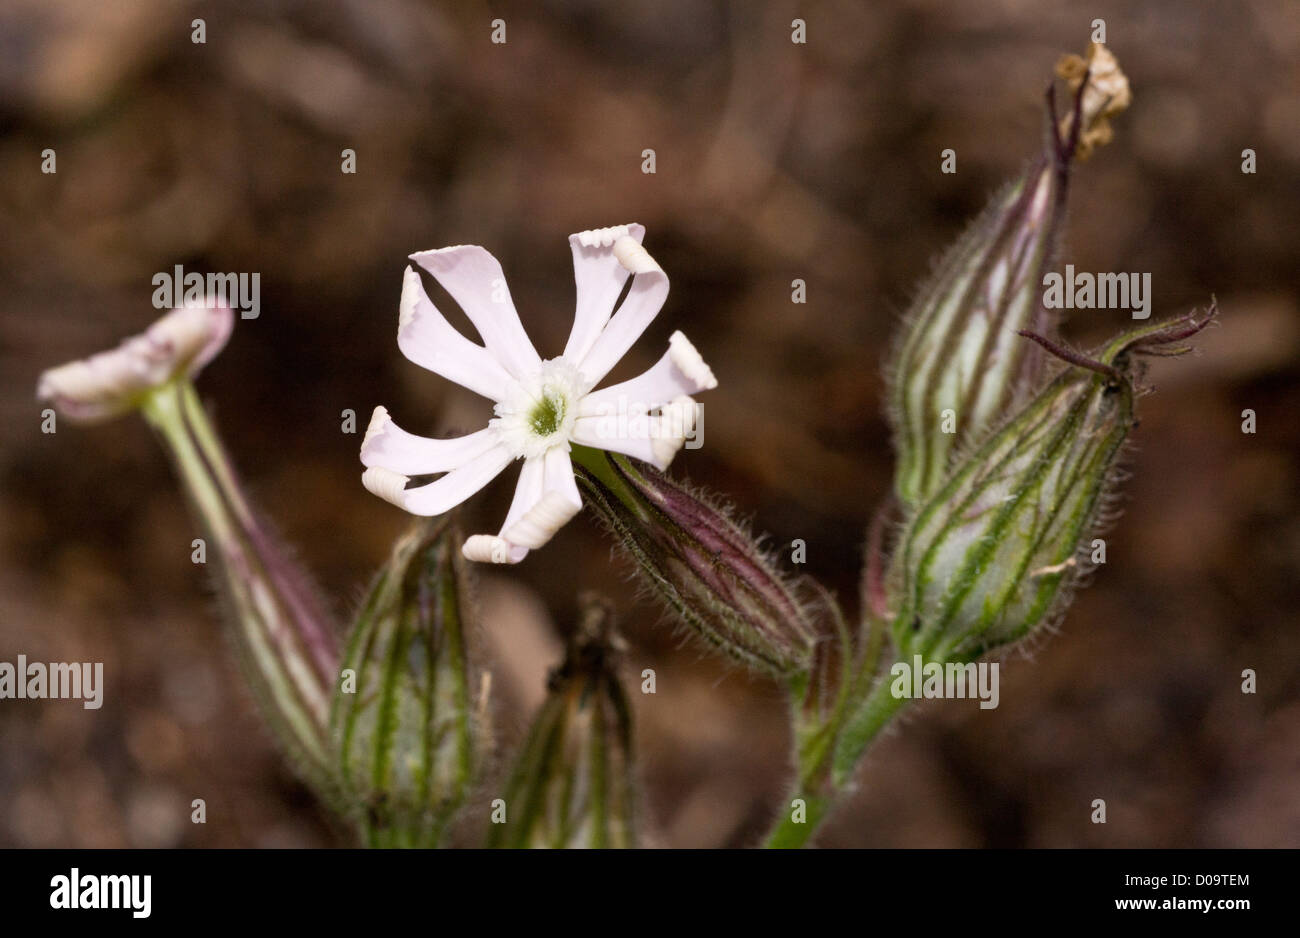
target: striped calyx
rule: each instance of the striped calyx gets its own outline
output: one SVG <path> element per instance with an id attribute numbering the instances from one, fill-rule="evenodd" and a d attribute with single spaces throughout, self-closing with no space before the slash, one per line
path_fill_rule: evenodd
<path id="1" fill-rule="evenodd" d="M 618 677 L 611 609 L 608 602 L 586 595 L 580 626 L 569 640 L 564 661 L 548 678 L 548 693 L 524 741 L 501 798 L 503 812 L 491 826 L 487 845 L 493 848 L 566 847 L 625 848 L 636 847 L 635 792 L 630 704 Z"/>
<path id="2" fill-rule="evenodd" d="M 1124 333 L 1089 359 L 1031 335 L 1070 365 L 981 445 L 969 453 L 912 516 L 895 557 L 893 595 L 898 598 L 891 631 L 904 660 L 915 654 L 934 661 L 969 661 L 998 646 L 1014 641 L 1063 613 L 1072 589 L 1090 562 L 1085 539 L 1095 528 L 1123 445 L 1134 422 L 1135 354 L 1177 354 L 1187 349 L 1178 343 L 1199 331 L 1214 313 L 1201 320 L 1185 318 Z"/>
<path id="3" fill-rule="evenodd" d="M 467 592 L 460 533 L 448 518 L 421 522 L 396 543 L 389 561 L 378 575 L 357 618 L 346 649 L 331 714 L 340 777 L 364 841 L 370 846 L 437 847 L 465 797 L 476 767 L 475 731 L 470 698 L 466 635 L 474 616 Z"/>
<path id="4" fill-rule="evenodd" d="M 781 573 L 752 536 L 716 505 L 650 466 L 577 446 L 574 453 L 581 483 L 595 512 L 603 519 L 645 583 L 693 632 L 732 658 L 777 677 L 808 672 L 825 618 L 817 607 L 802 600 L 793 580 Z"/>
<path id="5" fill-rule="evenodd" d="M 1041 151 L 1018 178 L 993 199 L 948 252 L 911 304 L 889 362 L 889 414 L 898 455 L 894 490 L 904 506 L 913 507 L 927 500 L 951 469 L 956 455 L 981 442 L 990 430 L 1027 399 L 1037 387 L 1046 360 L 1040 351 L 1016 336 L 1023 329 L 1049 335 L 1057 325 L 1042 303 L 1042 279 L 1052 266 L 1063 230 L 1069 169 L 1080 148 L 1080 134 L 1094 131 L 1099 118 L 1096 81 L 1086 63 L 1069 74 L 1073 98 L 1069 114 L 1058 123 L 1053 89 L 1047 95 L 1046 131 Z M 1108 57 L 1104 88 L 1113 90 L 1123 77 L 1112 57 Z"/>
<path id="6" fill-rule="evenodd" d="M 1045 151 L 1018 179 L 995 198 L 949 251 L 910 308 L 890 366 L 890 416 L 897 450 L 896 493 L 905 505 L 917 505 L 931 495 L 950 468 L 953 454 L 976 442 L 1027 393 L 1042 366 L 1043 354 L 1017 336 L 1017 330 L 1047 331 L 1053 328 L 1041 303 L 1042 277 L 1050 268 L 1062 224 L 1068 163 Z"/>

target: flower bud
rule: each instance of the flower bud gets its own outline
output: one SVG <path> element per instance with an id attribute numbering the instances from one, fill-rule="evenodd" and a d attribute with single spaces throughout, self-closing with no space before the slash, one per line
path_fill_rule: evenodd
<path id="1" fill-rule="evenodd" d="M 523 743 L 504 792 L 505 822 L 492 824 L 487 845 L 494 848 L 566 847 L 627 848 L 636 846 L 635 805 L 631 713 L 628 699 L 618 679 L 615 656 L 618 641 L 612 630 L 612 612 L 607 602 L 584 596 L 583 621 L 569 641 L 564 662 L 549 677 L 547 695 Z"/>
<path id="2" fill-rule="evenodd" d="M 337 800 L 328 732 L 329 697 L 339 658 L 336 625 L 306 571 L 296 562 L 246 496 L 223 445 L 189 380 L 224 347 L 234 323 L 229 307 L 190 305 L 168 312 L 142 334 L 124 341 L 118 348 L 43 372 L 37 394 L 75 422 L 98 422 L 137 408 L 158 434 L 174 463 L 183 489 L 207 536 L 200 542 L 205 564 L 210 541 L 217 586 L 228 618 L 242 671 L 261 709 L 298 773 L 331 805 Z"/>
<path id="3" fill-rule="evenodd" d="M 341 675 L 330 716 L 342 788 L 367 845 L 379 847 L 436 847 L 466 796 L 476 764 L 465 635 L 473 616 L 461 552 L 462 537 L 448 518 L 422 521 L 396 543 L 389 561 L 379 573 L 356 620 L 345 651 Z"/>
<path id="4" fill-rule="evenodd" d="M 1051 326 L 1041 302 L 1042 278 L 1051 265 L 1061 226 L 1067 181 L 1066 164 L 1045 153 L 1032 163 L 1024 175 L 995 198 L 948 253 L 912 305 L 890 366 L 890 412 L 898 455 L 895 488 L 904 505 L 915 505 L 931 494 L 949 469 L 951 454 L 981 437 L 1032 381 L 1043 356 L 1015 333 L 1020 329 L 1048 330 Z"/>
<path id="5" fill-rule="evenodd" d="M 116 348 L 45 371 L 38 380 L 37 399 L 52 404 L 59 413 L 77 422 L 96 422 L 108 419 L 136 408 L 150 392 L 178 378 L 193 378 L 225 345 L 233 328 L 233 312 L 224 305 L 204 306 L 192 305 L 175 309 L 158 319 L 143 333 L 125 340 Z"/>
<path id="6" fill-rule="evenodd" d="M 946 255 L 912 303 L 890 361 L 889 415 L 898 452 L 895 489 L 905 507 L 926 501 L 952 467 L 953 456 L 979 443 L 991 428 L 1022 403 L 1036 387 L 1045 359 L 1041 351 L 1017 337 L 1019 329 L 1049 334 L 1056 324 L 1042 302 L 1043 277 L 1051 269 L 1062 231 L 1069 166 L 1078 144 L 1077 126 L 1093 133 L 1114 109 L 1105 110 L 1091 79 L 1084 85 L 1085 71 L 1073 74 L 1074 109 L 1060 129 L 1049 93 L 1047 132 L 1042 150 L 1017 180 L 995 197 Z M 1123 76 L 1111 56 L 1106 88 L 1113 88 Z"/>
<path id="7" fill-rule="evenodd" d="M 800 599 L 793 584 L 780 573 L 753 538 L 717 506 L 646 464 L 635 464 L 623 457 L 575 447 L 574 458 L 580 466 L 579 478 L 595 511 L 602 517 L 647 584 L 694 632 L 733 658 L 776 676 L 807 672 L 819 637 L 819 623 L 813 608 Z"/>
<path id="8" fill-rule="evenodd" d="M 896 556 L 898 608 L 892 626 L 896 647 L 905 660 L 916 654 L 933 661 L 970 661 L 998 646 L 1012 642 L 1060 616 L 1091 555 L 1085 540 L 1096 525 L 1115 477 L 1117 459 L 1134 421 L 1134 355 L 1180 353 L 1174 344 L 1202 329 L 1208 318 L 1198 323 L 1193 317 L 1134 330 L 1111 341 L 1092 360 L 1037 338 L 1071 365 L 977 449 L 971 452 L 911 518 Z"/>

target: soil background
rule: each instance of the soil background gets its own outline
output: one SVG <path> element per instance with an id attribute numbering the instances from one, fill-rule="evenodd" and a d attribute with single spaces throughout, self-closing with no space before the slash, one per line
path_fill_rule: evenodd
<path id="1" fill-rule="evenodd" d="M 0 660 L 104 661 L 105 706 L 92 712 L 71 701 L 0 701 L 0 846 L 303 846 L 347 844 L 283 764 L 239 682 L 205 570 L 189 562 L 195 528 L 162 453 L 140 419 L 44 434 L 33 392 L 41 369 L 109 347 L 153 320 L 151 276 L 171 269 L 260 272 L 262 316 L 244 322 L 197 384 L 254 496 L 346 616 L 407 519 L 360 487 L 359 434 L 341 433 L 341 412 L 385 404 L 403 427 L 428 434 L 477 428 L 488 414 L 483 402 L 403 359 L 394 340 L 402 270 L 409 252 L 458 243 L 483 244 L 501 260 L 526 327 L 545 356 L 562 349 L 574 309 L 568 233 L 637 220 L 673 285 L 664 311 L 615 376 L 647 367 L 679 327 L 699 346 L 722 383 L 705 397 L 704 447 L 682 454 L 673 471 L 725 494 L 775 546 L 806 540 L 807 570 L 854 606 L 864 528 L 893 471 L 880 368 L 895 322 L 935 257 L 1040 144 L 1044 90 L 1060 54 L 1082 51 L 1098 17 L 1136 95 L 1111 144 L 1075 171 L 1064 256 L 1078 270 L 1151 272 L 1156 316 L 1178 315 L 1217 297 L 1223 314 L 1194 357 L 1155 363 L 1106 564 L 1052 637 L 1006 659 L 997 710 L 960 700 L 925 703 L 874 749 L 852 798 L 824 829 L 823 846 L 1300 847 L 1300 310 L 1300 12 L 1294 2 L 952 0 L 608 3 L 594 0 L 433 4 L 404 0 L 238 2 L 5 0 L 0 20 Z M 777 686 L 722 664 L 636 596 L 593 518 L 583 514 L 519 568 L 483 570 L 480 657 L 493 674 L 501 746 L 521 735 L 586 588 L 617 598 L 630 680 L 654 667 L 658 694 L 634 694 L 649 843 L 677 846 L 751 845 L 782 805 L 789 740 Z M 495 530 L 512 494 L 508 475 L 467 506 L 472 530 Z M 1085 347 L 1124 327 L 1122 311 L 1076 311 L 1067 336 Z M 190 823 L 192 799 L 206 799 L 207 823 Z M 1106 799 L 1108 823 L 1090 823 L 1093 799 Z M 45 147 L 57 151 L 57 174 L 39 171 Z M 943 149 L 957 151 L 957 173 L 939 172 Z M 807 44 L 790 42 L 794 18 L 807 21 Z M 357 173 L 339 172 L 343 149 L 355 149 Z M 492 19 L 506 20 L 507 43 L 491 43 Z M 791 304 L 793 279 L 807 282 L 807 303 Z M 1257 173 L 1241 172 L 1244 148 L 1257 151 Z M 643 149 L 655 149 L 657 173 L 641 172 Z M 1246 668 L 1257 672 L 1258 693 L 1241 693 Z M 1245 408 L 1257 413 L 1257 433 L 1241 432 Z M 193 19 L 205 20 L 206 43 L 191 42 Z"/>

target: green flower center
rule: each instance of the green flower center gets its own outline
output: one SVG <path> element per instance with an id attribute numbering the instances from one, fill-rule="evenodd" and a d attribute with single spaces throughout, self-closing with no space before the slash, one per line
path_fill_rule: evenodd
<path id="1" fill-rule="evenodd" d="M 555 433 L 563 422 L 565 416 L 566 402 L 563 397 L 549 393 L 544 393 L 542 399 L 529 414 L 528 419 L 529 426 L 538 436 L 547 437 Z"/>

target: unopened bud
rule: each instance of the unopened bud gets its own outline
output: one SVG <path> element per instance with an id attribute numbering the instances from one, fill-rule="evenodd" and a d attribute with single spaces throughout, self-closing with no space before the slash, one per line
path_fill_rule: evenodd
<path id="1" fill-rule="evenodd" d="M 1037 340 L 1071 365 L 984 443 L 970 453 L 911 518 L 896 556 L 898 608 L 892 621 L 895 644 L 904 661 L 916 654 L 933 661 L 971 661 L 993 648 L 1016 640 L 1063 615 L 1073 587 L 1090 564 L 1085 542 L 1097 522 L 1114 479 L 1117 459 L 1134 421 L 1136 354 L 1176 354 L 1187 349 L 1176 344 L 1203 328 L 1214 309 L 1200 322 L 1192 317 L 1138 329 L 1116 338 L 1090 359 L 1041 339 Z"/>
<path id="2" fill-rule="evenodd" d="M 733 658 L 776 676 L 808 671 L 821 629 L 815 605 L 801 601 L 793 582 L 779 572 L 751 535 L 702 494 L 694 492 L 646 464 L 634 464 L 623 457 L 575 447 L 575 460 L 580 466 L 579 478 L 595 511 L 602 517 L 649 587 L 697 634 Z"/>
<path id="3" fill-rule="evenodd" d="M 618 677 L 615 658 L 619 642 L 612 630 L 612 613 L 607 603 L 589 596 L 584 599 L 583 621 L 569 642 L 564 662 L 548 678 L 548 693 L 523 744 L 504 793 L 505 822 L 492 825 L 488 845 L 495 848 L 551 847 L 627 848 L 636 846 L 635 799 L 631 710 Z"/>
<path id="4" fill-rule="evenodd" d="M 390 558 L 372 586 L 349 637 L 331 713 L 331 725 L 338 754 L 341 783 L 366 843 L 372 846 L 407 847 L 437 846 L 466 796 L 476 764 L 465 633 L 473 615 L 466 589 L 460 534 L 446 517 L 422 522 L 397 542 Z"/>
<path id="5" fill-rule="evenodd" d="M 1042 352 L 1016 335 L 1021 329 L 1049 335 L 1057 324 L 1042 302 L 1043 277 L 1051 268 L 1063 229 L 1068 173 L 1080 140 L 1069 127 L 1095 128 L 1121 104 L 1114 99 L 1108 109 L 1098 102 L 1095 84 L 1080 72 L 1071 84 L 1074 91 L 1073 108 L 1063 127 L 1058 127 L 1053 95 L 1049 92 L 1047 131 L 1042 151 L 1015 182 L 993 199 L 946 255 L 911 305 L 890 363 L 890 417 L 898 453 L 895 489 L 904 506 L 916 506 L 928 498 L 950 471 L 954 454 L 968 450 L 1028 398 L 1038 384 L 1046 358 Z M 1113 86 L 1123 77 L 1116 66 L 1105 74 Z M 1128 101 L 1125 81 L 1123 106 Z"/>
<path id="6" fill-rule="evenodd" d="M 1051 326 L 1041 302 L 1042 277 L 1050 267 L 1061 227 L 1067 179 L 1067 166 L 1046 152 L 1015 182 L 993 200 L 940 263 L 935 274 L 913 303 L 891 365 L 890 412 L 898 453 L 896 492 L 905 505 L 917 504 L 932 493 L 949 468 L 951 454 L 979 439 L 1035 378 L 1043 355 L 1015 334 L 1020 329 L 1048 330 Z"/>

